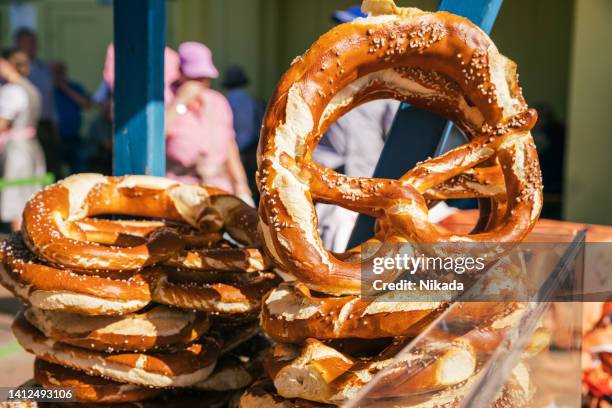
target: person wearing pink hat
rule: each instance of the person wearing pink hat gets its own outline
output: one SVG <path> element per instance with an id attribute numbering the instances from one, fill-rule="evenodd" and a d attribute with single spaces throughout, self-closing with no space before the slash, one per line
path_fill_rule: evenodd
<path id="1" fill-rule="evenodd" d="M 229 191 L 252 203 L 251 194 L 236 142 L 231 108 L 225 97 L 220 93 L 210 88 L 211 81 L 219 76 L 218 70 L 214 65 L 210 49 L 203 44 L 196 42 L 185 42 L 179 46 L 178 51 L 180 62 L 180 77 L 175 84 L 174 98 L 166 109 L 166 136 L 167 176 L 186 182 L 194 183 L 199 182 Z"/>
<path id="2" fill-rule="evenodd" d="M 173 97 L 173 93 L 171 89 L 172 84 L 180 78 L 180 60 L 178 55 L 175 51 L 168 47 L 166 47 L 164 51 L 164 94 L 166 103 L 170 103 Z M 103 79 L 111 92 L 113 91 L 115 82 L 115 67 L 114 46 L 111 42 L 107 48 L 103 72 Z"/>

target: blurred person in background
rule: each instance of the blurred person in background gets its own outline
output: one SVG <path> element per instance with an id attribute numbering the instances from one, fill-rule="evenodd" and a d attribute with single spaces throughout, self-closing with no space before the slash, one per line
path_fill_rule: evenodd
<path id="1" fill-rule="evenodd" d="M 545 103 L 537 103 L 534 107 L 538 113 L 538 119 L 534 127 L 531 132 L 537 147 L 541 170 L 544 189 L 544 203 L 541 216 L 543 218 L 561 219 L 562 211 L 562 202 L 564 178 L 565 148 L 565 124 L 556 117 L 553 107 Z"/>
<path id="2" fill-rule="evenodd" d="M 42 149 L 36 138 L 36 127 L 41 111 L 41 95 L 27 78 L 29 73 L 29 60 L 27 55 L 17 49 L 11 49 L 3 52 L 0 62 L 0 78 L 3 82 L 0 89 L 0 177 L 6 180 L 25 179 L 45 175 L 45 161 Z M 42 188 L 38 184 L 27 184 L 22 186 L 10 187 L 0 191 L 0 218 L 3 224 L 3 228 L 8 225 L 13 232 L 20 228 L 22 211 L 29 198 Z"/>
<path id="3" fill-rule="evenodd" d="M 63 165 L 67 167 L 68 171 L 66 175 L 85 171 L 85 154 L 80 132 L 82 123 L 82 110 L 91 108 L 92 103 L 84 87 L 80 84 L 76 82 L 68 80 L 66 65 L 62 62 L 56 62 L 51 65 L 51 69 L 54 86 L 54 95 L 58 118 L 58 125 L 61 144 L 62 157 Z"/>
<path id="4" fill-rule="evenodd" d="M 251 204 L 253 203 L 244 168 L 241 162 L 233 125 L 232 110 L 226 98 L 220 93 L 210 88 L 211 80 L 218 78 L 218 71 L 213 63 L 211 51 L 203 44 L 195 42 L 187 42 L 180 45 L 178 51 L 180 59 L 180 78 L 175 85 L 175 97 L 166 110 L 166 135 L 167 173 L 169 177 L 189 183 L 202 183 L 220 188 L 235 194 Z"/>
<path id="5" fill-rule="evenodd" d="M 103 72 L 103 78 L 91 99 L 97 104 L 101 105 L 109 98 L 112 100 L 115 82 L 115 65 L 114 46 L 112 42 L 107 48 Z M 180 63 L 178 54 L 171 48 L 165 46 L 164 55 L 164 93 L 165 103 L 169 104 L 174 96 L 172 89 L 172 84 L 176 82 L 180 77 L 180 73 L 179 69 Z"/>
<path id="6" fill-rule="evenodd" d="M 114 46 L 111 42 L 107 48 L 101 81 L 90 100 L 101 109 L 99 113 L 91 124 L 87 134 L 87 160 L 90 170 L 106 174 L 112 174 L 112 156 L 113 126 L 112 120 L 113 114 L 113 97 L 115 81 L 115 65 Z M 174 97 L 172 86 L 180 77 L 180 62 L 178 54 L 171 48 L 165 46 L 164 55 L 164 98 L 167 106 Z"/>
<path id="7" fill-rule="evenodd" d="M 104 101 L 100 101 L 100 109 L 93 120 L 92 120 L 88 129 L 86 138 L 87 142 L 85 151 L 87 163 L 87 171 L 108 175 L 112 175 L 113 143 L 113 129 L 110 97 Z"/>
<path id="8" fill-rule="evenodd" d="M 54 174 L 57 179 L 61 174 L 61 153 L 58 147 L 60 143 L 57 125 L 57 117 L 54 94 L 54 86 L 50 70 L 48 64 L 38 58 L 38 40 L 36 32 L 29 28 L 23 27 L 17 30 L 14 35 L 14 43 L 15 47 L 26 54 L 30 61 L 30 72 L 28 76 L 29 81 L 38 89 L 41 97 L 41 109 L 40 118 L 37 125 L 37 137 L 41 144 L 44 152 L 48 170 Z"/>
<path id="9" fill-rule="evenodd" d="M 383 99 L 366 103 L 351 110 L 330 126 L 313 153 L 313 160 L 322 165 L 336 170 L 348 176 L 355 177 L 372 177 L 387 136 L 401 102 L 389 99 Z M 338 206 L 326 204 L 316 204 L 318 216 L 320 236 L 326 248 L 332 251 L 341 252 L 345 250 L 356 221 L 358 214 Z M 367 16 L 361 11 L 359 4 L 344 10 L 338 10 L 332 14 L 332 20 L 336 23 L 350 22 L 356 18 Z"/>
<path id="10" fill-rule="evenodd" d="M 241 160 L 245 169 L 251 191 L 257 193 L 257 188 L 255 182 L 255 173 L 257 169 L 256 156 L 257 145 L 259 140 L 259 133 L 265 108 L 264 104 L 249 94 L 246 88 L 249 84 L 249 79 L 241 66 L 234 65 L 227 68 L 224 74 L 222 85 L 227 91 L 226 96 L 232 110 L 233 118 L 233 125 L 236 136 L 236 142 L 240 152 Z"/>

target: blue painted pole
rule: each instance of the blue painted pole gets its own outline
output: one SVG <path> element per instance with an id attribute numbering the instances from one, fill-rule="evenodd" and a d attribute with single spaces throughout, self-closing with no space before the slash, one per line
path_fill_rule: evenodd
<path id="1" fill-rule="evenodd" d="M 165 0 L 114 0 L 114 38 L 115 60 L 113 171 L 114 175 L 137 174 L 146 174 L 160 176 L 165 175 L 164 91 L 164 53 L 166 32 L 165 17 Z"/>
<path id="2" fill-rule="evenodd" d="M 438 10 L 450 12 L 467 18 L 472 22 L 477 25 L 485 32 L 489 34 L 491 31 L 499 11 L 503 3 L 503 0 L 441 0 L 438 6 Z"/>
<path id="3" fill-rule="evenodd" d="M 439 4 L 438 10 L 445 11 L 464 16 L 477 25 L 488 34 L 490 33 L 502 4 L 504 0 L 471 0 L 467 1 L 459 0 L 441 0 Z M 465 143 L 465 139 L 462 133 L 448 120 L 433 157 L 439 155 Z"/>
<path id="4" fill-rule="evenodd" d="M 451 122 L 430 112 L 418 109 L 403 104 L 397 114 L 374 173 L 374 177 L 397 179 L 418 162 L 443 153 L 466 142 L 463 135 Z M 438 7 L 438 11 L 447 11 L 467 18 L 486 32 L 490 32 L 504 0 L 441 0 Z M 374 218 L 360 215 L 350 239 L 349 248 L 358 245 L 371 237 L 374 226 Z"/>

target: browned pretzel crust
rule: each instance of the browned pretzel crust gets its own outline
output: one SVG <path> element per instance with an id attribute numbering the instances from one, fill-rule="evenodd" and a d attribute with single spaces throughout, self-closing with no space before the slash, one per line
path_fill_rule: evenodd
<path id="1" fill-rule="evenodd" d="M 325 404 L 299 399 L 288 399 L 284 398 L 277 393 L 272 382 L 268 377 L 257 381 L 248 388 L 242 395 L 239 402 L 239 408 L 330 408 L 334 407 L 333 405 Z"/>
<path id="2" fill-rule="evenodd" d="M 151 388 L 129 384 L 125 384 L 98 377 L 88 375 L 82 372 L 58 365 L 49 363 L 37 357 L 34 366 L 34 378 L 38 384 L 46 388 L 55 388 L 59 387 L 70 388 L 74 393 L 73 397 L 77 402 L 86 403 L 114 404 L 138 401 L 152 398 L 162 393 L 162 389 Z"/>
<path id="3" fill-rule="evenodd" d="M 150 283 L 152 298 L 156 302 L 172 306 L 207 312 L 224 313 L 251 313 L 259 310 L 263 296 L 271 289 L 280 284 L 280 280 L 273 272 L 254 272 L 246 274 L 241 272 L 210 273 L 211 277 L 207 279 L 208 271 L 184 271 L 161 267 L 153 267 L 146 273 L 146 278 Z"/>
<path id="4" fill-rule="evenodd" d="M 300 398 L 325 403 L 339 405 L 355 397 L 360 390 L 380 372 L 385 378 L 372 396 L 389 397 L 397 397 L 437 391 L 461 383 L 473 375 L 476 369 L 476 359 L 474 350 L 470 344 L 462 341 L 452 342 L 431 342 L 412 351 L 399 353 L 411 340 L 399 339 L 393 342 L 376 356 L 356 359 L 349 356 L 315 339 L 308 339 L 303 347 L 279 343 L 272 348 L 264 363 L 265 368 L 280 395 L 286 398 Z M 394 368 L 384 372 L 384 368 Z"/>
<path id="5" fill-rule="evenodd" d="M 375 339 L 383 337 L 416 336 L 445 308 L 445 304 L 438 302 L 398 302 L 391 299 L 363 300 L 356 296 L 328 297 L 313 295 L 305 285 L 298 283 L 293 285 L 285 283 L 268 293 L 263 303 L 261 317 L 261 324 L 266 333 L 276 341 L 294 343 L 301 343 L 311 337 L 321 340 L 351 338 Z"/>
<path id="6" fill-rule="evenodd" d="M 123 247 L 144 244 L 149 236 L 161 229 L 167 229 L 177 233 L 181 241 L 189 248 L 176 253 L 162 263 L 165 265 L 180 268 L 187 268 L 200 270 L 239 271 L 249 272 L 265 270 L 271 267 L 270 262 L 257 247 L 244 247 L 232 245 L 222 239 L 222 231 L 205 233 L 188 226 L 166 221 L 114 220 L 88 218 L 74 222 L 83 233 L 86 241 L 107 245 L 119 246 Z M 254 209 L 250 209 L 251 217 L 255 219 L 256 214 Z M 247 239 L 246 243 L 251 243 L 251 239 Z"/>
<path id="7" fill-rule="evenodd" d="M 85 270 L 134 270 L 169 258 L 187 245 L 176 231 L 169 228 L 157 229 L 147 236 L 147 242 L 128 247 L 106 246 L 86 240 L 87 235 L 74 221 L 97 215 L 113 214 L 165 219 L 188 224 L 204 233 L 217 232 L 224 228 L 236 241 L 253 245 L 256 241 L 256 212 L 239 198 L 215 188 L 195 185 L 187 185 L 165 178 L 146 176 L 107 177 L 97 174 L 79 174 L 67 178 L 45 189 L 31 199 L 24 210 L 22 230 L 25 242 L 34 253 L 50 262 L 70 268 Z"/>
<path id="8" fill-rule="evenodd" d="M 271 264 L 258 248 L 232 247 L 223 247 L 221 248 L 207 248 L 187 250 L 176 255 L 164 262 L 164 265 L 179 268 L 184 268 L 200 270 L 233 271 L 236 272 L 250 272 L 268 270 L 271 266 Z"/>
<path id="9" fill-rule="evenodd" d="M 27 249 L 19 234 L 13 234 L 0 244 L 0 254 L 3 266 L 0 270 L 0 283 L 25 303 L 41 309 L 69 312 L 87 315 L 115 315 L 137 311 L 146 306 L 151 300 L 149 285 L 141 272 L 128 272 L 106 277 L 88 274 L 81 274 L 65 269 L 56 268 L 45 264 L 39 260 Z"/>
<path id="10" fill-rule="evenodd" d="M 48 362 L 79 370 L 91 375 L 99 376 L 115 381 L 158 388 L 173 387 L 188 387 L 208 377 L 213 371 L 219 352 L 219 344 L 211 338 L 201 338 L 199 342 L 170 353 L 145 353 L 132 352 L 108 354 L 97 351 L 83 349 L 61 343 L 46 337 L 28 322 L 22 314 L 13 322 L 12 329 L 17 340 L 25 350 Z"/>
<path id="11" fill-rule="evenodd" d="M 364 9 L 370 16 L 334 28 L 319 38 L 303 56 L 296 58 L 277 86 L 266 113 L 259 148 L 260 225 L 266 249 L 278 265 L 315 290 L 336 294 L 352 294 L 360 291 L 360 261 L 348 261 L 325 250 L 318 235 L 313 200 L 331 203 L 387 220 L 391 226 L 380 239 L 387 242 L 395 236 L 416 243 L 457 242 L 519 242 L 529 233 L 538 217 L 542 204 L 541 176 L 534 143 L 529 131 L 535 123 L 536 113 L 528 108 L 521 94 L 514 63 L 500 54 L 488 36 L 465 18 L 443 12 L 432 13 L 396 7 L 391 0 L 364 3 Z M 311 162 L 311 154 L 321 136 L 333 120 L 359 104 L 379 98 L 395 98 L 442 115 L 453 121 L 469 138 L 469 143 L 440 156 L 420 163 L 398 180 L 345 177 Z M 482 211 L 478 232 L 462 235 L 444 231 L 429 223 L 426 199 L 437 199 L 455 196 L 481 198 L 488 202 L 489 211 Z M 489 187 L 474 169 L 486 163 L 494 168 L 490 173 L 503 175 L 503 188 L 497 176 Z"/>
<path id="12" fill-rule="evenodd" d="M 204 233 L 186 224 L 165 221 L 151 220 L 114 220 L 95 218 L 87 218 L 73 222 L 81 231 L 85 241 L 93 242 L 106 245 L 129 246 L 145 243 L 148 236 L 157 230 L 163 228 L 167 228 L 172 230 L 178 234 L 181 240 L 189 247 L 201 247 L 208 246 L 216 242 L 220 241 L 222 237 L 220 232 L 214 232 Z"/>
<path id="13" fill-rule="evenodd" d="M 34 308 L 28 308 L 24 313 L 27 320 L 46 336 L 55 340 L 81 348 L 111 352 L 118 351 L 143 351 L 155 349 L 166 349 L 170 347 L 183 347 L 197 339 L 209 329 L 211 320 L 208 315 L 192 311 L 156 305 L 151 308 L 143 311 L 119 316 L 84 316 L 71 313 L 46 311 Z"/>

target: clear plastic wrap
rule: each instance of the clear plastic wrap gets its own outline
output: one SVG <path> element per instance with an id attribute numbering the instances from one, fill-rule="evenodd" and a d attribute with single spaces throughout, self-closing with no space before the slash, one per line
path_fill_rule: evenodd
<path id="1" fill-rule="evenodd" d="M 580 374 L 581 299 L 575 294 L 580 293 L 585 232 L 547 228 L 539 228 L 528 238 L 528 243 L 548 243 L 555 251 L 546 251 L 545 261 L 529 253 L 518 253 L 522 270 L 534 285 L 520 301 L 496 302 L 455 302 L 378 372 L 373 377 L 346 406 L 351 407 L 487 407 L 491 406 L 568 407 L 579 407 L 581 395 Z M 461 349 L 468 347 L 468 354 Z"/>

